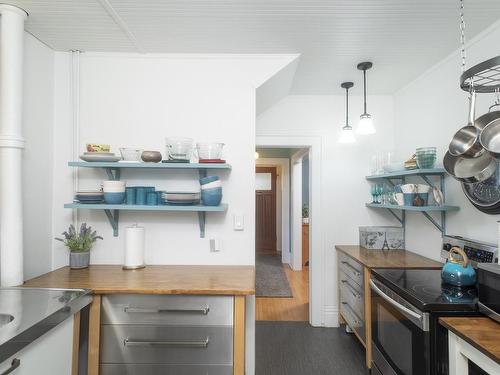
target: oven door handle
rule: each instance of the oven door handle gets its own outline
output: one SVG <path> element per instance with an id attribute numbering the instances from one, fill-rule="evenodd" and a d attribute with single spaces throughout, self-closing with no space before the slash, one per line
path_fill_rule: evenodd
<path id="1" fill-rule="evenodd" d="M 407 314 L 420 321 L 423 321 L 423 316 L 409 309 L 393 299 L 386 295 L 383 291 L 379 289 L 375 283 L 371 279 L 370 281 L 370 285 L 373 290 L 382 298 L 396 308 L 401 311 L 402 311 Z"/>

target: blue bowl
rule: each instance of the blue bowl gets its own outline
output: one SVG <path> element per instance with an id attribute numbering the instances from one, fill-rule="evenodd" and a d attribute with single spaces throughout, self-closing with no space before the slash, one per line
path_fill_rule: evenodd
<path id="1" fill-rule="evenodd" d="M 404 205 L 407 206 L 413 206 L 413 201 L 415 197 L 415 193 L 404 193 L 403 195 L 404 201 Z"/>
<path id="2" fill-rule="evenodd" d="M 219 177 L 217 176 L 209 176 L 199 179 L 200 185 L 204 185 L 209 183 L 212 182 L 219 180 Z"/>
<path id="3" fill-rule="evenodd" d="M 220 205 L 222 198 L 222 190 L 221 186 L 216 188 L 209 189 L 203 190 L 201 192 L 201 199 L 203 204 L 207 206 L 216 206 Z"/>
<path id="4" fill-rule="evenodd" d="M 104 193 L 104 201 L 108 204 L 121 204 L 124 202 L 126 195 L 126 193 L 124 192 L 114 192 L 112 193 Z"/>

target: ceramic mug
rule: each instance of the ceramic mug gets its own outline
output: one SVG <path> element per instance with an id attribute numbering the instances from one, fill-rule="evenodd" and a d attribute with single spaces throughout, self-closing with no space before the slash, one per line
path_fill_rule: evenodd
<path id="1" fill-rule="evenodd" d="M 394 193 L 393 196 L 394 200 L 396 201 L 398 205 L 403 206 L 404 204 L 404 194 L 402 193 Z"/>

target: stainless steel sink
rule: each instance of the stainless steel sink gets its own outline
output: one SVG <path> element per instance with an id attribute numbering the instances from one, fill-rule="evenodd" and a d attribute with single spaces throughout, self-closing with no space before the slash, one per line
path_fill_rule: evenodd
<path id="1" fill-rule="evenodd" d="M 10 315 L 11 314 L 6 314 L 0 313 L 0 328 L 8 324 L 14 320 L 14 316 Z"/>

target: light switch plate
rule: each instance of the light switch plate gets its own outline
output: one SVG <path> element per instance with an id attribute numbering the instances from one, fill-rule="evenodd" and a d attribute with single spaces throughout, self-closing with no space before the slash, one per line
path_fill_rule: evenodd
<path id="1" fill-rule="evenodd" d="M 243 231 L 244 229 L 244 216 L 235 214 L 234 217 L 234 223 L 233 227 L 235 231 Z"/>
<path id="2" fill-rule="evenodd" d="M 221 243 L 219 239 L 217 238 L 210 238 L 210 252 L 220 252 L 221 250 Z"/>

